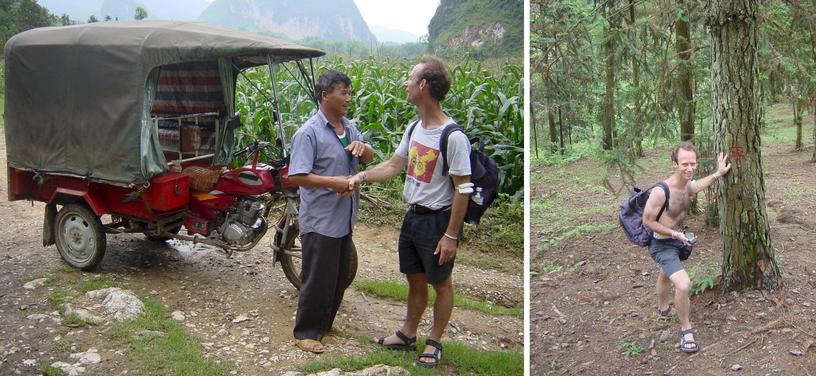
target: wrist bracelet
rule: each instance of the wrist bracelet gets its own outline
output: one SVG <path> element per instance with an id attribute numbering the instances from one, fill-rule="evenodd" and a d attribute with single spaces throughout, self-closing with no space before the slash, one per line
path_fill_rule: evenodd
<path id="1" fill-rule="evenodd" d="M 452 235 L 447 234 L 447 233 L 446 231 L 443 235 L 448 238 L 454 240 L 458 240 L 458 237 L 450 236 Z"/>

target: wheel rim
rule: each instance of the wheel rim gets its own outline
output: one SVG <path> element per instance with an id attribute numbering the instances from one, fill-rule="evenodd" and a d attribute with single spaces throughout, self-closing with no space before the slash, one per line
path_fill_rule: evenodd
<path id="1" fill-rule="evenodd" d="M 60 226 L 62 230 L 60 233 L 65 257 L 70 259 L 73 262 L 79 264 L 85 263 L 93 257 L 95 246 L 95 235 L 94 230 L 88 222 L 78 214 L 72 213 L 65 217 Z"/>

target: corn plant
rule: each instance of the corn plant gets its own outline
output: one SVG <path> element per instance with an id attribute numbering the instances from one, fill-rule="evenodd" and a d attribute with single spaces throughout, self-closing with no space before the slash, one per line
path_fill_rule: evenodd
<path id="1" fill-rule="evenodd" d="M 485 69 L 478 61 L 465 61 L 449 66 L 452 78 L 451 90 L 443 103 L 443 108 L 463 127 L 470 138 L 480 138 L 487 154 L 495 159 L 502 173 L 500 192 L 513 195 L 519 200 L 523 186 L 523 72 L 520 66 L 506 65 L 496 70 Z M 330 69 L 346 73 L 352 81 L 352 100 L 347 117 L 357 124 L 366 139 L 375 147 L 375 162 L 389 158 L 395 151 L 407 126 L 417 116 L 413 106 L 407 102 L 404 83 L 412 66 L 417 61 L 401 59 L 374 59 L 347 61 L 337 58 L 319 61 L 315 67 L 315 76 Z M 238 81 L 236 92 L 236 107 L 244 124 L 243 132 L 236 137 L 240 146 L 254 139 L 277 140 L 277 130 L 273 121 L 272 89 L 266 68 L 248 69 Z M 274 71 L 278 89 L 280 115 L 288 141 L 299 126 L 315 113 L 316 107 L 311 99 L 312 93 L 303 89 L 284 68 Z"/>

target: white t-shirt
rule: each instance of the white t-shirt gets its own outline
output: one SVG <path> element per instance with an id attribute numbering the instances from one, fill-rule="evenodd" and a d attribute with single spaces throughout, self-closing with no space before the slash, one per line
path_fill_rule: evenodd
<path id="1" fill-rule="evenodd" d="M 408 166 L 403 193 L 405 201 L 410 204 L 418 204 L 434 210 L 439 209 L 452 204 L 454 193 L 453 185 L 450 176 L 442 176 L 443 161 L 439 148 L 441 136 L 444 128 L 454 124 L 454 120 L 450 119 L 445 125 L 432 130 L 425 129 L 422 121 L 417 122 L 409 141 L 410 124 L 407 129 L 395 153 L 397 156 L 408 159 Z M 461 176 L 470 175 L 470 143 L 466 135 L 462 132 L 453 132 L 448 136 L 447 152 L 449 168 L 448 175 Z"/>

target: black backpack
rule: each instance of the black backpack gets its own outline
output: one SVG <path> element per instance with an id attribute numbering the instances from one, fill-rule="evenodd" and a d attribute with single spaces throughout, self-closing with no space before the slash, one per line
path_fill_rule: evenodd
<path id="1" fill-rule="evenodd" d="M 647 201 L 650 195 L 650 190 L 658 185 L 662 187 L 666 199 L 657 216 L 658 221 L 665 209 L 668 209 L 670 194 L 668 184 L 662 181 L 645 190 L 634 187 L 631 195 L 621 203 L 619 220 L 620 224 L 630 241 L 637 245 L 644 246 L 648 246 L 653 235 L 652 231 L 645 227 L 642 222 L 644 209 Z"/>
<path id="2" fill-rule="evenodd" d="M 474 193 L 471 193 L 464 221 L 470 224 L 478 224 L 485 211 L 490 206 L 497 196 L 500 178 L 498 168 L 496 162 L 484 153 L 484 144 L 477 138 L 469 139 L 472 145 L 469 157 L 471 170 L 471 181 L 474 185 Z M 440 137 L 440 152 L 443 157 L 443 168 L 442 172 L 443 176 L 447 175 L 449 168 L 447 156 L 447 142 L 451 133 L 458 131 L 465 133 L 462 127 L 455 123 L 446 127 Z M 415 120 L 410 126 L 409 131 L 409 143 L 413 132 L 419 120 Z M 476 194 L 477 188 L 481 188 L 481 203 L 477 203 L 474 198 Z M 472 146 L 478 142 L 478 148 Z"/>

